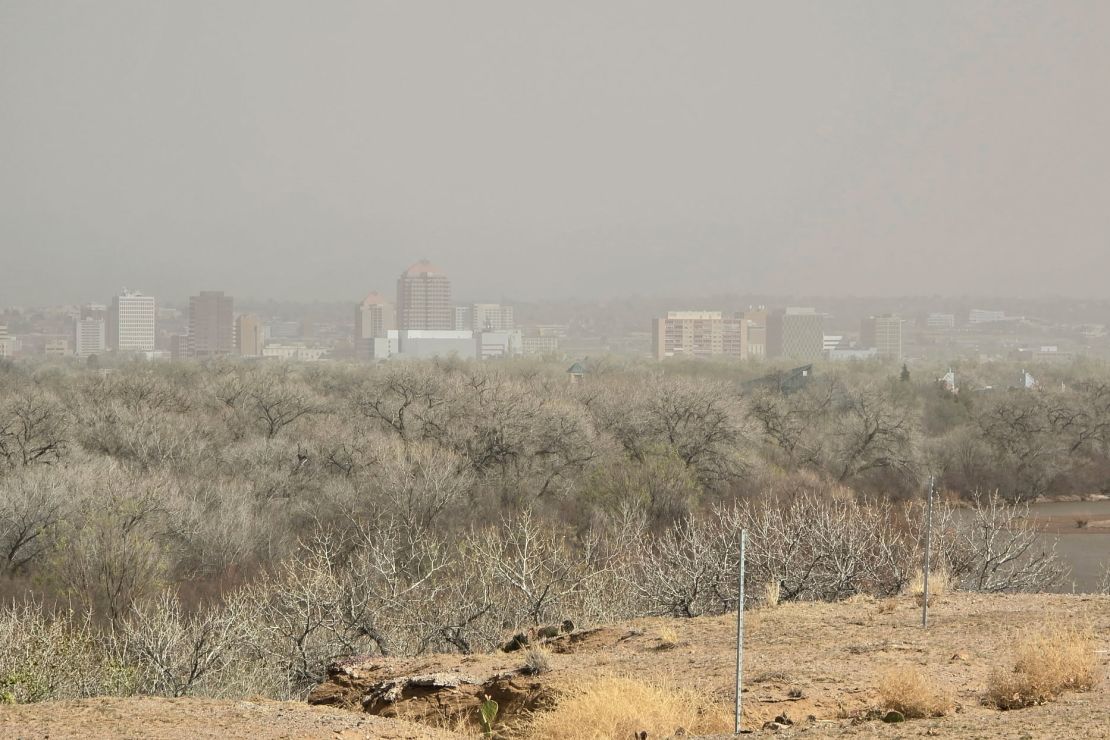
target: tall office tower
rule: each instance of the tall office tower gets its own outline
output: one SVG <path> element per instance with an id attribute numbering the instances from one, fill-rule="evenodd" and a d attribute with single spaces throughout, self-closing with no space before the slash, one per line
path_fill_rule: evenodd
<path id="1" fill-rule="evenodd" d="M 477 303 L 471 307 L 471 314 L 472 326 L 467 328 L 471 328 L 477 332 L 512 332 L 515 328 L 513 307 L 509 305 Z"/>
<path id="2" fill-rule="evenodd" d="M 398 328 L 403 331 L 414 330 L 453 331 L 455 326 L 454 308 L 451 303 L 451 290 L 450 281 L 444 272 L 426 260 L 421 260 L 410 267 L 399 277 L 397 285 L 397 318 Z"/>
<path id="3" fill-rule="evenodd" d="M 866 348 L 875 348 L 879 357 L 901 360 L 903 356 L 902 333 L 902 319 L 897 316 L 886 314 L 864 319 L 861 323 L 861 345 Z"/>
<path id="4" fill-rule="evenodd" d="M 120 295 L 113 297 L 108 313 L 106 327 L 108 349 L 120 352 L 153 352 L 155 348 L 155 322 L 156 306 L 154 297 L 130 291 L 125 288 Z"/>
<path id="5" fill-rule="evenodd" d="M 262 323 L 258 316 L 251 314 L 243 314 L 236 319 L 236 352 L 243 357 L 261 357 L 264 344 L 264 332 Z"/>
<path id="6" fill-rule="evenodd" d="M 106 348 L 106 328 L 104 318 L 88 317 L 75 320 L 74 353 L 77 357 L 83 358 L 104 353 Z"/>
<path id="7" fill-rule="evenodd" d="M 202 291 L 199 295 L 190 297 L 189 302 L 188 335 L 188 352 L 192 357 L 207 358 L 231 354 L 235 351 L 234 334 L 233 298 L 220 291 Z"/>
<path id="8" fill-rule="evenodd" d="M 806 361 L 814 361 L 822 359 L 824 342 L 823 317 L 812 308 L 789 307 L 769 314 L 767 318 L 766 335 L 767 357 L 772 358 L 782 358 Z"/>
<path id="9" fill-rule="evenodd" d="M 655 319 L 652 326 L 654 355 L 658 359 L 674 356 L 692 356 L 696 357 L 727 356 L 739 359 L 746 357 L 748 323 L 743 318 L 726 318 L 719 311 L 671 311 L 663 318 Z"/>
<path id="10" fill-rule="evenodd" d="M 389 332 L 397 328 L 396 313 L 394 307 L 384 296 L 377 292 L 372 292 L 355 308 L 355 318 L 354 346 L 356 355 L 359 359 L 372 359 L 374 355 L 375 339 L 387 339 Z"/>

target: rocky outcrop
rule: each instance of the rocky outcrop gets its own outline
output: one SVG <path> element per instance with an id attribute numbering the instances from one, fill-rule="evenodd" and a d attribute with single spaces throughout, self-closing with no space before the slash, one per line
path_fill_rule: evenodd
<path id="1" fill-rule="evenodd" d="M 433 723 L 475 713 L 479 705 L 487 696 L 497 701 L 502 718 L 522 712 L 541 709 L 553 702 L 552 693 L 541 678 L 526 675 L 523 667 L 489 671 L 487 667 L 475 665 L 475 670 L 467 670 L 465 665 L 439 666 L 433 671 L 420 670 L 430 667 L 421 661 L 377 659 L 360 662 L 348 662 L 331 666 L 327 681 L 316 688 L 308 698 L 309 703 L 359 709 L 371 714 Z M 453 663 L 459 660 L 458 656 L 439 656 L 442 663 Z"/>

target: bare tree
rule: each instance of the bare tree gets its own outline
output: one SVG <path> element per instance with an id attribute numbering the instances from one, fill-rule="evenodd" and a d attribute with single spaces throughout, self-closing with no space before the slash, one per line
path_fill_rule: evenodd
<path id="1" fill-rule="evenodd" d="M 48 464 L 58 461 L 64 455 L 67 446 L 68 418 L 59 402 L 42 391 L 30 391 L 18 394 L 0 405 L 0 456 L 10 468 L 28 466 L 34 464 Z"/>

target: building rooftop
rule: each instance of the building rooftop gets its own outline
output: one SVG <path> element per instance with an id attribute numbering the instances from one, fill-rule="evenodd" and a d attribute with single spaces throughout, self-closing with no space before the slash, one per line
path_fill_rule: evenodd
<path id="1" fill-rule="evenodd" d="M 404 276 L 413 277 L 428 275 L 445 275 L 444 271 L 439 268 L 426 259 L 422 259 L 409 267 L 403 274 Z"/>

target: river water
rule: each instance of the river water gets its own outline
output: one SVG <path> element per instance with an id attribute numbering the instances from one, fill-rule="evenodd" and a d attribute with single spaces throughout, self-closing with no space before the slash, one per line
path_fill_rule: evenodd
<path id="1" fill-rule="evenodd" d="M 1054 590 L 1060 592 L 1092 592 L 1097 588 L 1106 569 L 1110 564 L 1110 527 L 1078 528 L 1074 523 L 1079 520 L 1094 522 L 1110 520 L 1110 500 L 1085 502 L 1056 502 L 1035 504 L 1030 507 L 1030 515 L 1043 523 L 1047 521 L 1057 525 L 1052 528 L 1053 532 L 1040 535 L 1047 543 L 1055 540 L 1057 553 L 1070 568 L 1071 572 Z"/>

